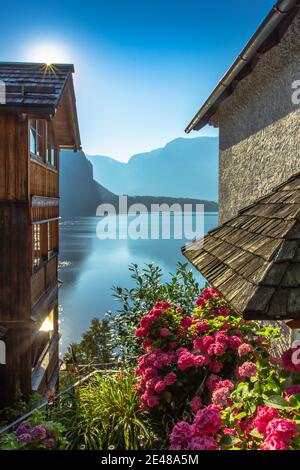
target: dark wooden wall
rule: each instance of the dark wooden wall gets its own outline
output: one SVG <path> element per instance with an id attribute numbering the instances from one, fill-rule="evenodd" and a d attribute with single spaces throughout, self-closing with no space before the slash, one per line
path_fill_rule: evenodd
<path id="1" fill-rule="evenodd" d="M 4 404 L 11 401 L 15 392 L 19 389 L 23 390 L 24 394 L 29 393 L 31 385 L 31 358 L 28 352 L 31 340 L 30 325 L 31 298 L 30 293 L 31 265 L 32 254 L 30 218 L 28 186 L 28 124 L 26 120 L 22 121 L 16 116 L 4 113 L 0 118 L 0 325 L 8 330 L 4 338 L 6 345 L 6 355 L 7 365 L 0 365 L 0 399 Z"/>

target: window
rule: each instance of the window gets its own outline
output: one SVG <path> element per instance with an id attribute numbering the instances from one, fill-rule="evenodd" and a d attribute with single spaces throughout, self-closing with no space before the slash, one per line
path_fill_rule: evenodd
<path id="1" fill-rule="evenodd" d="M 43 159 L 43 151 L 44 131 L 45 122 L 41 120 L 31 120 L 30 123 L 30 153 Z"/>
<path id="2" fill-rule="evenodd" d="M 53 251 L 54 240 L 53 239 L 53 224 L 50 222 L 48 222 L 47 225 L 47 229 L 48 247 L 48 257 L 51 256 L 51 255 Z"/>
<path id="3" fill-rule="evenodd" d="M 56 154 L 54 140 L 52 131 L 50 125 L 50 123 L 48 123 L 47 130 L 47 141 L 46 158 L 46 162 L 50 164 L 54 167 L 56 167 Z"/>
<path id="4" fill-rule="evenodd" d="M 42 258 L 41 253 L 41 233 L 40 226 L 39 224 L 35 224 L 34 226 L 33 224 L 33 266 L 35 267 L 39 265 L 41 261 Z"/>

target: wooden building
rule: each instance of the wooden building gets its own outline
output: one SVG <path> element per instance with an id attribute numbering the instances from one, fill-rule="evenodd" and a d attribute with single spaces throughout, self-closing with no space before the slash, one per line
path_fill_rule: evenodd
<path id="1" fill-rule="evenodd" d="M 0 80 L 5 89 L 5 98 L 0 105 L 0 337 L 5 349 L 5 363 L 0 364 L 0 408 L 12 403 L 15 397 L 20 393 L 26 398 L 32 390 L 42 392 L 55 388 L 58 378 L 59 355 L 58 300 L 58 282 L 57 273 L 59 242 L 58 231 L 59 209 L 59 149 L 80 149 L 80 139 L 72 74 L 74 70 L 73 65 L 51 65 L 19 63 L 0 63 Z"/>
<path id="2" fill-rule="evenodd" d="M 286 323 L 293 328 L 300 328 L 300 201 L 300 144 L 299 133 L 300 111 L 299 101 L 292 98 L 299 85 L 300 35 L 300 4 L 298 0 L 278 0 L 245 47 L 187 127 L 186 132 L 200 129 L 209 124 L 219 128 L 219 219 L 221 225 L 204 238 L 183 249 L 184 254 L 214 287 L 218 289 L 233 308 L 246 318 L 267 321 L 279 321 L 279 325 L 290 334 Z"/>

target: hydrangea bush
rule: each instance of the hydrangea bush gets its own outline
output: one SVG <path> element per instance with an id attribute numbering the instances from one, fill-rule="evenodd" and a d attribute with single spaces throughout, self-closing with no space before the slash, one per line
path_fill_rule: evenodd
<path id="1" fill-rule="evenodd" d="M 268 450 L 296 449 L 300 447 L 298 428 L 300 417 L 300 365 L 295 365 L 292 360 L 293 350 L 287 350 L 281 360 L 272 356 L 272 342 L 280 338 L 279 329 L 262 326 L 252 321 L 245 321 L 229 308 L 218 292 L 211 288 L 204 288 L 193 309 L 171 304 L 166 301 L 155 303 L 152 309 L 142 316 L 136 334 L 145 353 L 139 357 L 136 372 L 138 377 L 136 389 L 140 396 L 142 408 L 149 410 L 154 418 L 160 420 L 171 449 L 180 450 L 253 449 Z"/>
<path id="2" fill-rule="evenodd" d="M 41 413 L 37 412 L 29 421 L 24 421 L 16 428 L 15 432 L 5 435 L 1 438 L 0 447 L 1 450 L 60 450 L 65 448 L 67 443 L 64 437 L 64 429 L 61 424 L 57 422 L 47 421 L 44 419 Z"/>

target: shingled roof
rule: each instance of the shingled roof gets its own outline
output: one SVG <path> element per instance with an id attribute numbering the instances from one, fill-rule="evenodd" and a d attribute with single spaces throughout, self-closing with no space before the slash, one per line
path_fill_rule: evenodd
<path id="1" fill-rule="evenodd" d="M 289 180 L 277 187 L 269 194 L 239 212 L 237 216 L 210 232 L 204 239 L 196 241 L 182 249 L 183 254 L 223 296 L 236 311 L 243 315 L 245 319 L 272 320 L 300 319 L 300 173 L 293 176 Z"/>
<path id="2" fill-rule="evenodd" d="M 74 71 L 73 65 L 59 65 L 59 64 L 48 66 L 44 64 L 14 63 L 8 63 L 0 62 L 0 79 L 6 84 L 6 103 L 0 105 L 0 109 L 6 107 L 19 107 L 23 109 L 40 108 L 46 109 L 50 114 L 55 112 L 63 93 L 68 80 Z"/>
<path id="3" fill-rule="evenodd" d="M 0 81 L 4 82 L 5 86 L 5 103 L 0 105 L 0 112 L 10 112 L 23 114 L 36 115 L 47 118 L 55 118 L 54 126 L 56 127 L 57 134 L 61 148 L 69 148 L 80 149 L 80 138 L 75 96 L 72 74 L 74 73 L 74 66 L 69 64 L 55 64 L 49 65 L 38 63 L 14 63 L 0 62 Z"/>

